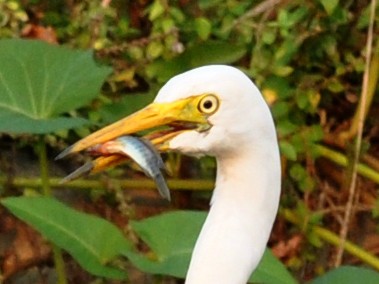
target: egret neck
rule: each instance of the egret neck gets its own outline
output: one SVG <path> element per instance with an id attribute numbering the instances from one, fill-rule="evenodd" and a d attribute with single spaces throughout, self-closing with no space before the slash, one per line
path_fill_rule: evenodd
<path id="1" fill-rule="evenodd" d="M 216 185 L 212 200 L 209 214 L 202 229 L 194 250 L 185 284 L 215 283 L 236 284 L 247 282 L 252 272 L 258 264 L 264 252 L 277 211 L 280 193 L 280 162 L 275 133 L 267 143 L 252 144 L 248 147 L 240 149 L 232 154 L 216 156 L 217 164 L 217 174 Z"/>

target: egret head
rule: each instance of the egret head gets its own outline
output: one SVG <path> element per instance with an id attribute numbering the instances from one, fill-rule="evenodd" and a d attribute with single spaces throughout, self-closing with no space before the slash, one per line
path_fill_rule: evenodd
<path id="1" fill-rule="evenodd" d="M 123 135 L 135 134 L 139 132 L 149 130 L 148 134 L 144 137 L 150 140 L 159 150 L 164 151 L 172 150 L 195 155 L 226 155 L 240 149 L 247 144 L 263 141 L 266 135 L 272 135 L 272 121 L 270 113 L 259 91 L 249 78 L 236 68 L 218 65 L 197 68 L 174 77 L 165 84 L 159 92 L 154 102 L 137 112 L 86 137 L 61 153 L 60 158 L 70 153 L 80 151 L 111 140 Z"/>
<path id="2" fill-rule="evenodd" d="M 199 155 L 203 154 L 210 155 L 224 155 L 242 148 L 246 143 L 250 144 L 261 140 L 267 129 L 272 129 L 268 123 L 272 123 L 271 115 L 258 89 L 245 74 L 233 67 L 220 65 L 214 65 L 197 68 L 174 77 L 164 85 L 156 97 L 155 102 L 162 103 L 171 103 L 181 99 L 193 105 L 192 110 L 198 117 L 203 117 L 209 127 L 185 131 L 172 138 L 168 145 L 170 150 L 176 150 L 189 154 Z"/>

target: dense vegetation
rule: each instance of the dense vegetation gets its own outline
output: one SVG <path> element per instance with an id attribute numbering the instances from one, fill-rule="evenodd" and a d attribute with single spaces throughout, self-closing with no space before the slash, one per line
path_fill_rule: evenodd
<path id="1" fill-rule="evenodd" d="M 269 0 L 259 1 L 216 0 L 90 1 L 0 0 L 0 197 L 4 207 L 0 207 L 0 277 L 14 283 L 25 274 L 31 277 L 31 267 L 37 267 L 41 278 L 43 267 L 52 267 L 50 261 L 53 257 L 61 283 L 65 277 L 59 267 L 64 261 L 73 281 L 85 282 L 94 281 L 95 277 L 122 278 L 126 269 L 131 279 L 137 272 L 130 268 L 129 261 L 145 272 L 183 277 L 183 267 L 173 257 L 175 248 L 166 248 L 150 239 L 167 238 L 162 231 L 175 232 L 175 222 L 188 222 L 193 235 L 183 244 L 190 247 L 204 215 L 163 215 L 162 219 L 128 222 L 162 212 L 180 209 L 207 209 L 215 166 L 211 158 L 196 160 L 171 154 L 164 157 L 171 172 L 170 186 L 174 191 L 172 205 L 162 203 L 151 193 L 152 183 L 129 169 L 134 165 L 127 165 L 93 177 L 62 186 L 58 179 L 83 164 L 84 158 L 76 157 L 69 161 L 53 162 L 54 156 L 69 145 L 103 125 L 125 116 L 150 102 L 164 82 L 174 75 L 197 66 L 216 63 L 229 64 L 240 68 L 258 85 L 271 108 L 276 122 L 282 156 L 283 185 L 280 211 L 269 246 L 298 282 L 323 281 L 319 276 L 342 264 L 379 270 L 379 240 L 378 233 L 379 199 L 378 194 L 379 172 L 379 106 L 377 84 L 379 71 L 378 6 L 374 1 L 340 1 L 336 0 L 298 1 Z M 115 245 L 104 250 L 100 258 L 85 254 L 80 244 L 65 238 L 56 226 L 49 227 L 48 222 L 60 225 L 67 221 L 59 217 L 64 212 L 78 221 L 69 230 L 96 249 L 110 239 L 89 240 L 88 232 L 80 232 L 83 224 L 91 221 L 98 230 L 98 236 L 111 235 Z M 348 280 L 355 281 L 354 276 L 376 283 L 378 276 L 370 270 L 341 270 Z M 93 213 L 117 224 L 119 229 L 101 219 L 89 219 L 49 198 L 53 194 L 80 211 Z M 54 244 L 52 251 L 36 233 L 12 216 L 10 212 L 30 224 Z M 137 247 L 146 252 L 146 243 L 157 255 L 145 258 L 132 249 Z M 39 247 L 26 255 L 16 249 L 17 245 L 30 248 L 30 243 L 39 243 Z M 148 281 L 173 281 L 171 277 L 143 276 Z M 272 281 L 264 272 L 265 263 L 256 281 Z M 168 260 L 157 266 L 149 262 L 155 257 Z M 279 265 L 268 252 L 268 265 Z M 285 273 L 280 279 L 285 283 L 294 283 Z M 10 93 L 27 94 L 28 99 L 21 96 L 6 96 Z M 45 195 L 31 203 L 27 197 Z M 46 216 L 45 221 L 30 216 Z M 19 38 L 49 42 L 30 42 Z M 14 104 L 19 106 L 17 110 L 8 106 Z M 59 248 L 71 254 L 66 256 Z"/>

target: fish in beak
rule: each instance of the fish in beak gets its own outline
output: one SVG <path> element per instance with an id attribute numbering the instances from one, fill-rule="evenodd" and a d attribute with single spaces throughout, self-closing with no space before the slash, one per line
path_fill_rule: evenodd
<path id="1" fill-rule="evenodd" d="M 59 154 L 55 159 L 60 159 L 70 154 L 82 151 L 86 151 L 100 157 L 84 165 L 62 180 L 63 182 L 71 180 L 85 174 L 98 172 L 121 163 L 130 158 L 124 150 L 116 151 L 100 151 L 102 145 L 106 145 L 107 142 L 114 141 L 123 136 L 129 136 L 131 135 L 140 136 L 151 143 L 158 151 L 162 152 L 170 150 L 169 144 L 171 140 L 179 134 L 191 130 L 196 130 L 200 132 L 208 130 L 211 126 L 208 120 L 207 114 L 201 111 L 198 106 L 202 99 L 205 95 L 189 97 L 171 102 L 166 102 L 162 103 L 154 102 L 133 114 L 101 129 L 80 140 Z"/>

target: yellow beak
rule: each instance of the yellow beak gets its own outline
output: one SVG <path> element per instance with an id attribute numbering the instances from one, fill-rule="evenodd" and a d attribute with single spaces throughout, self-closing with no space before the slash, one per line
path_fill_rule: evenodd
<path id="1" fill-rule="evenodd" d="M 182 132 L 195 129 L 199 131 L 203 131 L 209 129 L 210 125 L 207 120 L 207 116 L 198 110 L 198 104 L 203 96 L 195 96 L 167 103 L 152 103 L 139 111 L 129 116 L 99 130 L 80 140 L 76 143 L 66 149 L 55 158 L 60 159 L 69 154 L 85 150 L 89 150 L 95 146 L 115 139 L 121 136 L 135 134 L 139 132 L 149 130 L 150 132 L 143 137 L 149 140 L 161 151 L 169 150 L 169 141 L 177 135 Z M 125 156 L 113 155 L 109 157 L 101 157 L 94 161 L 84 169 L 78 175 L 86 171 L 97 172 L 105 168 L 123 162 L 127 157 Z M 167 127 L 162 132 L 155 128 L 165 126 Z"/>

